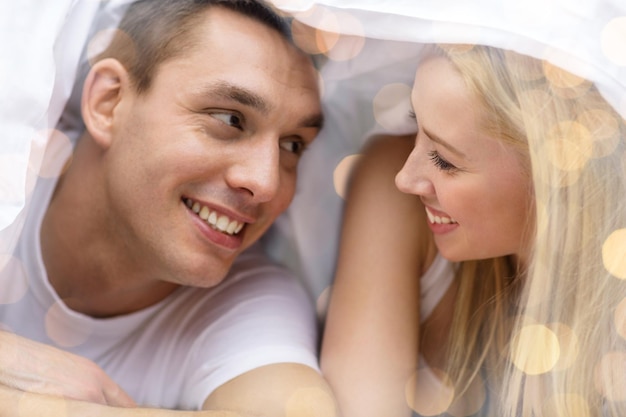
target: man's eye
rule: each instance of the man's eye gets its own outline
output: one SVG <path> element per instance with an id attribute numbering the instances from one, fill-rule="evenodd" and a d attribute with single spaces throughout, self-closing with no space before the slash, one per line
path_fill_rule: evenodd
<path id="1" fill-rule="evenodd" d="M 211 116 L 219 120 L 228 125 L 236 128 L 243 131 L 242 121 L 241 117 L 236 114 L 224 112 L 223 113 L 217 112 L 213 112 L 215 113 L 211 113 Z"/>
<path id="2" fill-rule="evenodd" d="M 305 147 L 305 143 L 301 140 L 284 140 L 286 141 L 281 141 L 280 146 L 283 149 L 289 152 L 293 153 L 297 155 L 301 155 L 304 151 L 306 146 Z"/>

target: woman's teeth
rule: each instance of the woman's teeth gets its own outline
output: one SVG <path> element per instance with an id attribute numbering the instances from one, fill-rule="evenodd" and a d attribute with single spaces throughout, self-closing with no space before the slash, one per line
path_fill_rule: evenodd
<path id="1" fill-rule="evenodd" d="M 453 224 L 457 223 L 456 221 L 451 218 L 442 216 L 437 216 L 431 213 L 427 207 L 426 210 L 427 216 L 430 222 L 430 223 L 437 224 Z"/>

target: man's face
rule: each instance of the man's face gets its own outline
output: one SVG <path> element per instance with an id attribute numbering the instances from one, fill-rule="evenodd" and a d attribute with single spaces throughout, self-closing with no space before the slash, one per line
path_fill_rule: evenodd
<path id="1" fill-rule="evenodd" d="M 202 21 L 195 46 L 159 66 L 149 90 L 141 96 L 129 90 L 120 101 L 115 111 L 114 139 L 105 156 L 108 217 L 122 235 L 124 250 L 129 251 L 139 266 L 159 280 L 194 286 L 210 286 L 220 283 L 236 256 L 259 238 L 291 201 L 295 190 L 297 167 L 301 148 L 313 141 L 319 130 L 321 109 L 315 71 L 307 58 L 299 53 L 273 30 L 258 22 L 222 8 L 212 8 Z"/>

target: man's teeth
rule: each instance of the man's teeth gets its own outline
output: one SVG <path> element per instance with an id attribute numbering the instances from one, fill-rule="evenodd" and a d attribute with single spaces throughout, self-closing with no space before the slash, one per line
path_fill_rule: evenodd
<path id="1" fill-rule="evenodd" d="M 456 221 L 451 218 L 447 217 L 433 215 L 426 207 L 426 210 L 427 216 L 430 222 L 430 223 L 439 224 L 453 224 L 457 223 Z"/>
<path id="2" fill-rule="evenodd" d="M 236 220 L 231 219 L 225 215 L 218 215 L 218 212 L 212 211 L 207 207 L 188 198 L 184 200 L 188 208 L 198 215 L 201 219 L 207 222 L 210 226 L 219 231 L 231 235 L 239 233 L 243 228 L 245 224 Z"/>

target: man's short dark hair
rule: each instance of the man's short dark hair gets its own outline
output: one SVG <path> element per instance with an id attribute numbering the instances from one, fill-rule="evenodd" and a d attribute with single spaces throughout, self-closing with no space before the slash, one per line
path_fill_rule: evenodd
<path id="1" fill-rule="evenodd" d="M 206 9 L 213 7 L 223 7 L 240 13 L 262 23 L 276 31 L 291 42 L 291 33 L 287 21 L 280 16 L 266 3 L 261 0 L 138 0 L 130 5 L 121 21 L 117 32 L 108 48 L 98 56 L 97 60 L 111 57 L 121 62 L 128 71 L 137 93 L 148 91 L 157 67 L 165 61 L 183 54 L 194 46 L 193 30 Z"/>

